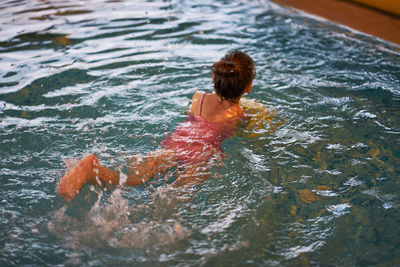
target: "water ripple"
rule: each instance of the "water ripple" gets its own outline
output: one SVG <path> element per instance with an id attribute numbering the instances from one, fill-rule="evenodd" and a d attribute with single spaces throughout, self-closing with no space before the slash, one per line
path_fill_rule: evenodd
<path id="1" fill-rule="evenodd" d="M 397 250 L 399 206 L 399 148 L 400 132 L 399 47 L 264 0 L 246 0 L 228 1 L 71 1 L 35 1 L 4 1 L 0 7 L 0 175 L 2 185 L 0 201 L 0 265 L 15 265 L 182 265 L 394 265 L 399 260 Z M 158 186 L 159 180 L 145 188 L 115 188 L 85 187 L 74 202 L 66 204 L 56 195 L 55 186 L 65 170 L 65 163 L 88 153 L 96 153 L 106 165 L 125 171 L 127 157 L 159 149 L 160 141 L 184 119 L 193 91 L 213 89 L 210 80 L 210 65 L 230 49 L 244 49 L 256 60 L 257 74 L 249 100 L 264 106 L 263 118 L 257 113 L 222 144 L 225 154 L 221 165 L 212 169 L 211 177 L 188 202 L 181 202 L 168 187 Z"/>

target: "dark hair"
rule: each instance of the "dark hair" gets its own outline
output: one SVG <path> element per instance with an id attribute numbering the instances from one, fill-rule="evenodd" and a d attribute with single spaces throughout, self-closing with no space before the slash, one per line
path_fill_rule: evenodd
<path id="1" fill-rule="evenodd" d="M 231 101 L 236 102 L 243 93 L 247 86 L 251 83 L 255 76 L 255 68 L 253 59 L 245 53 L 237 50 L 234 50 L 226 55 L 217 62 L 214 63 L 211 68 L 213 76 L 212 77 L 216 94 L 222 98 Z"/>

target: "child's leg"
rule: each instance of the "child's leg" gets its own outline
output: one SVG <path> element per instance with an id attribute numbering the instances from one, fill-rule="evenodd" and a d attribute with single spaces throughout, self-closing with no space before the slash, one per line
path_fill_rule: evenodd
<path id="1" fill-rule="evenodd" d="M 173 184 L 174 187 L 182 187 L 189 186 L 189 187 L 200 184 L 207 180 L 210 175 L 210 168 L 204 164 L 200 164 L 202 165 L 190 166 L 185 167 L 185 171 L 179 175 L 177 179 Z"/>
<path id="2" fill-rule="evenodd" d="M 91 154 L 82 159 L 73 169 L 66 173 L 64 177 L 60 181 L 57 190 L 61 197 L 68 201 L 72 200 L 77 194 L 84 184 L 95 181 L 95 178 L 99 178 L 100 182 L 101 180 L 110 184 L 119 184 L 119 174 L 101 165 L 95 155 Z"/>
<path id="3" fill-rule="evenodd" d="M 96 156 L 91 154 L 84 158 L 70 171 L 61 179 L 57 189 L 59 195 L 67 201 L 71 201 L 77 195 L 79 191 L 85 183 L 103 182 L 114 185 L 118 185 L 120 182 L 120 178 L 119 173 L 112 170 L 100 164 Z M 151 153 L 144 157 L 141 157 L 142 160 L 136 160 L 136 164 L 129 169 L 126 185 L 133 186 L 141 184 L 147 181 L 158 173 L 163 173 L 177 164 L 175 153 L 168 150 L 160 150 Z M 96 181 L 97 177 L 99 180 Z"/>
<path id="4" fill-rule="evenodd" d="M 185 166 L 184 172 L 180 173 L 176 181 L 170 185 L 174 188 L 179 189 L 178 195 L 184 198 L 184 200 L 189 201 L 193 195 L 197 193 L 201 188 L 202 184 L 209 178 L 210 174 L 210 167 L 209 163 L 205 162 L 194 165 L 189 166 Z"/>
<path id="5" fill-rule="evenodd" d="M 176 155 L 173 151 L 169 150 L 162 149 L 157 151 L 152 152 L 145 156 L 141 157 L 135 157 L 135 161 L 130 163 L 132 165 L 128 170 L 128 177 L 125 185 L 132 186 L 142 184 L 146 182 L 157 174 L 163 174 L 168 170 L 176 166 L 178 161 Z"/>

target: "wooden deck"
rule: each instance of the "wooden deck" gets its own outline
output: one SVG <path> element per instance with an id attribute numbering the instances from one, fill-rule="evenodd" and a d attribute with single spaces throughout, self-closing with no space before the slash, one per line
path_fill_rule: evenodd
<path id="1" fill-rule="evenodd" d="M 400 45 L 400 16 L 396 15 L 396 9 L 391 13 L 366 5 L 352 1 L 340 0 L 272 0 L 273 2 L 307 12 L 308 13 L 322 17 L 337 23 L 345 25 L 356 30 L 379 38 L 396 44 Z"/>

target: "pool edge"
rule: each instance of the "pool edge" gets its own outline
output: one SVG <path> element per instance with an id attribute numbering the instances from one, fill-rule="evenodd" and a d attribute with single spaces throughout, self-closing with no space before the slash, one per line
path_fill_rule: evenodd
<path id="1" fill-rule="evenodd" d="M 349 27 L 353 29 L 376 37 L 400 46 L 400 16 L 389 14 L 370 7 L 365 6 L 354 2 L 341 0 L 304 0 L 300 1 L 294 0 L 271 0 L 278 4 L 291 7 L 315 15 L 322 17 L 329 20 Z"/>

